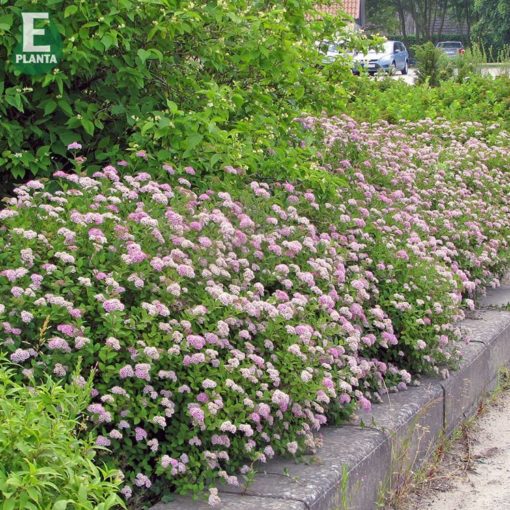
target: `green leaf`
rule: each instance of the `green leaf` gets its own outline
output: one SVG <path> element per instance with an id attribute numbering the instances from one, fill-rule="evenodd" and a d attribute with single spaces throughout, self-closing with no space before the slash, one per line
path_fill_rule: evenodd
<path id="1" fill-rule="evenodd" d="M 170 113 L 174 114 L 178 111 L 178 107 L 176 103 L 170 100 L 167 100 L 166 102 L 168 109 L 170 112 Z"/>
<path id="2" fill-rule="evenodd" d="M 6 500 L 5 500 L 2 505 L 2 510 L 13 510 L 15 507 L 16 503 L 15 499 L 10 499 L 10 498 Z"/>
<path id="3" fill-rule="evenodd" d="M 74 13 L 75 15 L 78 10 L 78 7 L 75 5 L 70 5 L 65 9 L 64 14 L 64 18 L 66 18 L 73 15 Z"/>
<path id="4" fill-rule="evenodd" d="M 57 106 L 57 102 L 51 99 L 45 103 L 44 108 L 44 115 L 46 116 L 54 112 Z"/>
<path id="5" fill-rule="evenodd" d="M 19 94 L 12 95 L 6 94 L 5 97 L 5 101 L 12 106 L 16 108 L 19 112 L 24 112 L 24 110 L 21 97 Z"/>
<path id="6" fill-rule="evenodd" d="M 210 158 L 210 162 L 211 166 L 213 166 L 217 163 L 222 159 L 222 156 L 219 154 L 215 154 Z"/>
<path id="7" fill-rule="evenodd" d="M 143 64 L 145 64 L 146 60 L 150 58 L 151 56 L 151 52 L 143 49 L 139 49 L 137 52 L 137 54 Z"/>
<path id="8" fill-rule="evenodd" d="M 91 137 L 94 133 L 95 129 L 93 122 L 86 118 L 81 118 L 80 121 L 87 134 L 91 135 Z"/>
<path id="9" fill-rule="evenodd" d="M 49 152 L 50 148 L 50 146 L 49 145 L 45 145 L 40 147 L 39 147 L 36 152 L 37 157 L 40 158 L 45 157 L 45 154 Z"/>
<path id="10" fill-rule="evenodd" d="M 201 134 L 195 133 L 188 137 L 185 141 L 185 149 L 190 150 L 194 148 L 203 140 L 203 136 Z"/>
<path id="11" fill-rule="evenodd" d="M 87 487 L 83 482 L 79 487 L 78 494 L 78 501 L 82 504 L 88 503 L 87 502 L 88 496 L 88 492 Z"/>
<path id="12" fill-rule="evenodd" d="M 106 52 L 112 46 L 115 41 L 113 37 L 111 35 L 107 34 L 105 34 L 101 39 L 101 43 L 102 43 Z"/>
<path id="13" fill-rule="evenodd" d="M 143 64 L 147 61 L 146 60 L 152 59 L 156 59 L 160 61 L 162 61 L 163 57 L 163 54 L 159 50 L 152 48 L 148 50 L 142 49 L 137 50 L 137 54 Z"/>
<path id="14" fill-rule="evenodd" d="M 141 135 L 144 136 L 148 130 L 152 129 L 154 127 L 154 123 L 152 121 L 148 121 L 150 122 L 145 123 L 142 128 L 141 131 Z"/>
<path id="15" fill-rule="evenodd" d="M 13 23 L 13 16 L 12 14 L 8 14 L 6 15 L 0 16 L 0 30 L 5 31 L 9 31 Z"/>
<path id="16" fill-rule="evenodd" d="M 63 129 L 58 130 L 58 135 L 63 144 L 68 145 L 74 141 L 75 141 L 80 138 L 74 131 Z"/>
<path id="17" fill-rule="evenodd" d="M 118 104 L 111 107 L 111 113 L 114 115 L 118 115 L 124 113 L 125 113 L 126 110 L 124 105 L 120 104 Z"/>
<path id="18" fill-rule="evenodd" d="M 70 117 L 72 117 L 74 114 L 72 109 L 69 103 L 66 99 L 61 99 L 58 101 L 58 105 L 63 112 Z"/>
<path id="19" fill-rule="evenodd" d="M 302 86 L 300 86 L 295 89 L 295 93 L 294 94 L 296 99 L 298 100 L 302 99 L 305 93 L 305 88 Z"/>
<path id="20" fill-rule="evenodd" d="M 66 510 L 68 503 L 72 503 L 71 502 L 70 500 L 60 500 L 53 504 L 52 510 Z"/>

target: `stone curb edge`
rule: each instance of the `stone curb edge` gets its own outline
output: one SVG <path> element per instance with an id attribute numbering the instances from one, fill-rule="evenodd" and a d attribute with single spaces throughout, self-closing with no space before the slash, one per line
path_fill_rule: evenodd
<path id="1" fill-rule="evenodd" d="M 481 311 L 477 319 L 468 319 L 459 324 L 469 342 L 461 347 L 463 358 L 458 369 L 447 380 L 425 379 L 420 386 L 387 396 L 382 404 L 375 405 L 370 413 L 363 413 L 357 423 L 340 427 L 327 427 L 322 431 L 323 445 L 316 455 L 299 464 L 292 460 L 279 458 L 268 462 L 250 485 L 244 488 L 226 487 L 220 491 L 222 502 L 216 509 L 226 510 L 374 510 L 387 489 L 403 483 L 410 472 L 418 467 L 432 452 L 441 435 L 450 433 L 465 419 L 473 414 L 482 398 L 496 386 L 499 370 L 510 363 L 510 312 L 498 311 Z M 151 510 L 211 510 L 207 502 L 178 497 L 170 503 L 156 505 Z"/>

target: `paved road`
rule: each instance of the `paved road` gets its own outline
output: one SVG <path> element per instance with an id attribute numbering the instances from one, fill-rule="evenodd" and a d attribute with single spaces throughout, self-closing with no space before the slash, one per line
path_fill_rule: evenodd
<path id="1" fill-rule="evenodd" d="M 417 77 L 416 73 L 416 69 L 413 68 L 409 69 L 409 73 L 406 75 L 402 75 L 399 73 L 393 77 L 395 79 L 404 81 L 409 84 L 412 85 L 414 84 Z"/>
<path id="2" fill-rule="evenodd" d="M 406 75 L 402 75 L 400 71 L 390 77 L 393 78 L 391 79 L 403 81 L 413 86 L 415 82 L 417 77 L 416 70 L 415 68 L 410 68 L 408 74 Z M 376 74 L 373 79 L 384 79 L 388 76 L 386 74 L 382 74 L 380 78 Z"/>
<path id="3" fill-rule="evenodd" d="M 500 399 L 497 405 L 491 408 L 479 421 L 474 433 L 474 441 L 472 447 L 473 470 L 453 481 L 453 488 L 443 493 L 433 492 L 430 499 L 424 498 L 413 510 L 510 510 L 510 393 L 505 393 Z"/>
<path id="4" fill-rule="evenodd" d="M 510 66 L 500 66 L 488 64 L 482 66 L 481 70 L 481 74 L 485 76 L 491 76 L 495 77 L 503 75 L 510 75 Z M 408 75 L 403 76 L 399 73 L 392 77 L 395 79 L 404 81 L 412 86 L 414 84 L 417 77 L 416 70 L 415 68 L 411 68 Z"/>
<path id="5" fill-rule="evenodd" d="M 497 76 L 506 75 L 510 76 L 510 65 L 505 66 L 492 64 L 486 64 L 481 66 L 481 74 L 485 76 L 491 76 L 495 77 Z M 392 79 L 404 81 L 410 85 L 414 85 L 417 77 L 416 68 L 410 68 L 408 75 L 403 75 L 399 72 L 391 77 Z"/>

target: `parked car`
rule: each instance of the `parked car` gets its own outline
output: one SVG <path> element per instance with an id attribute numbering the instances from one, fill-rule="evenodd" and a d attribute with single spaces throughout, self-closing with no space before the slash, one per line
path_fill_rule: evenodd
<path id="1" fill-rule="evenodd" d="M 447 41 L 445 42 L 441 42 L 437 43 L 436 47 L 441 50 L 450 58 L 454 58 L 465 53 L 465 51 L 462 41 Z"/>
<path id="2" fill-rule="evenodd" d="M 404 75 L 408 74 L 409 66 L 409 54 L 407 49 L 403 43 L 398 41 L 386 41 L 383 45 L 381 50 L 371 50 L 366 54 L 356 54 L 354 57 L 354 64 L 353 73 L 358 74 L 361 69 L 365 69 L 371 74 L 381 71 L 399 71 Z"/>

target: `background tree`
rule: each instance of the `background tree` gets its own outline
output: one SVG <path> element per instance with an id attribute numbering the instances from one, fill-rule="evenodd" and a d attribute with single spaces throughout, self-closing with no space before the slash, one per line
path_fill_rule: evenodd
<path id="1" fill-rule="evenodd" d="M 486 46 L 492 47 L 495 50 L 499 50 L 506 44 L 510 44 L 510 3 L 506 0 L 474 0 L 474 13 L 479 18 L 473 28 L 473 39 L 481 41 Z"/>
<path id="2" fill-rule="evenodd" d="M 367 0 L 366 4 L 367 14 L 367 27 L 370 31 L 389 35 L 397 33 L 401 30 L 400 20 L 396 10 L 395 0 Z"/>
<path id="3" fill-rule="evenodd" d="M 416 35 L 422 38 L 430 39 L 434 31 L 434 27 L 439 24 L 439 33 L 441 33 L 443 28 L 446 16 L 454 0 L 367 0 L 367 13 L 370 24 L 374 26 L 384 33 L 394 33 L 398 30 L 398 21 L 400 25 L 400 33 L 406 38 L 408 34 L 408 23 L 410 17 L 413 20 L 416 27 Z"/>
<path id="4" fill-rule="evenodd" d="M 461 23 L 466 23 L 468 40 L 471 38 L 471 33 L 473 25 L 475 21 L 475 9 L 474 0 L 449 0 L 451 7 L 451 13 L 456 20 Z"/>
<path id="5" fill-rule="evenodd" d="M 449 0 L 415 0 L 411 1 L 405 0 L 394 0 L 401 5 L 404 11 L 410 13 L 416 25 L 416 29 L 417 35 L 429 40 L 434 32 L 434 27 L 439 21 L 439 34 L 441 33 L 449 6 Z"/>

